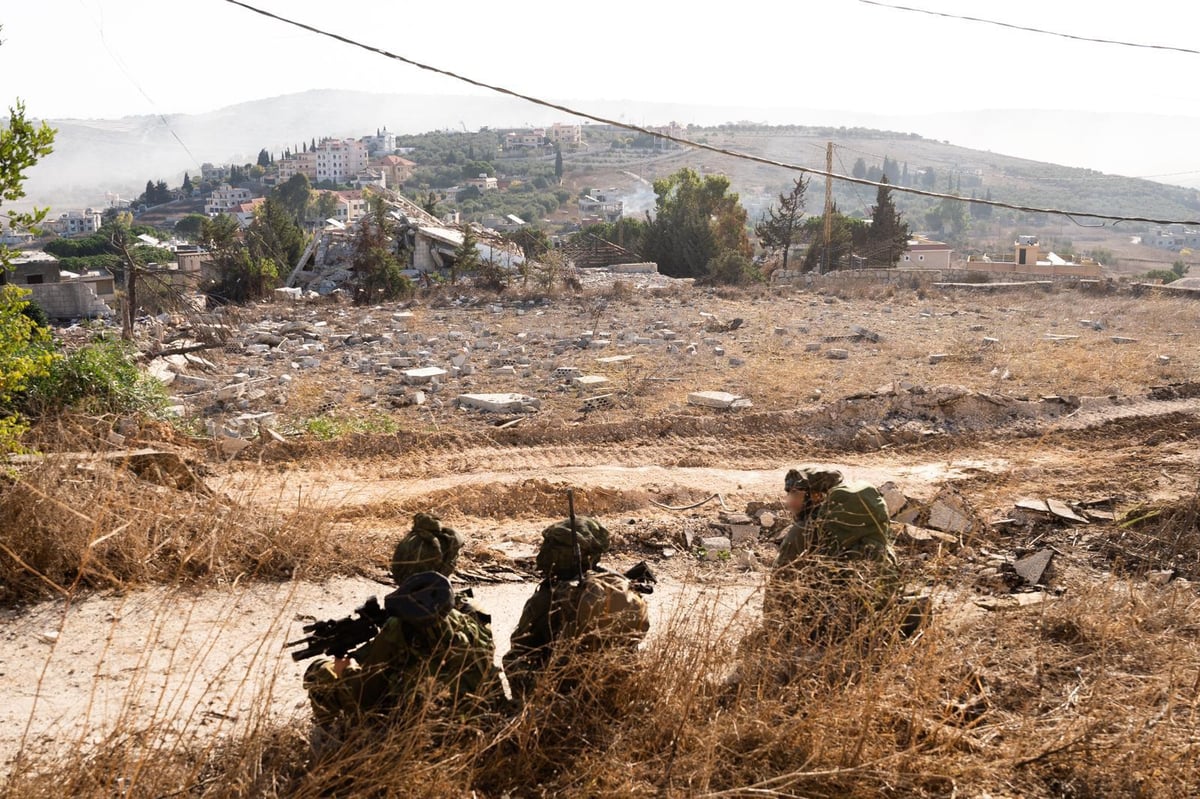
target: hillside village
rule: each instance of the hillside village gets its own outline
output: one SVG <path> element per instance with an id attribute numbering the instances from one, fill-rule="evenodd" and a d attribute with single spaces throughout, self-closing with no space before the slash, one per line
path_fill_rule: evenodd
<path id="1" fill-rule="evenodd" d="M 397 136 L 384 126 L 358 138 L 315 137 L 277 152 L 262 149 L 254 163 L 203 164 L 197 175 L 185 174 L 179 187 L 151 179 L 136 199 L 110 195 L 106 207 L 58 211 L 38 231 L 7 229 L 1 243 L 19 251 L 12 281 L 29 287 L 59 320 L 112 315 L 125 265 L 105 242 L 82 248 L 55 245 L 54 239 L 94 240 L 117 219 L 137 228 L 140 267 L 196 306 L 226 278 L 201 230 L 205 220 L 228 219 L 243 240 L 271 197 L 286 206 L 300 243 L 271 254 L 273 276 L 259 288 L 319 296 L 354 291 L 356 266 L 353 247 L 363 219 L 377 206 L 386 210 L 389 240 L 403 279 L 426 283 L 448 279 L 466 237 L 472 249 L 468 272 L 481 262 L 495 267 L 492 281 L 526 280 L 547 254 L 554 253 L 554 270 L 655 264 L 625 238 L 640 234 L 641 218 L 654 201 L 650 181 L 618 166 L 626 162 L 655 176 L 684 161 L 688 149 L 664 138 L 628 136 L 609 126 L 557 123 L 541 128 Z M 985 205 L 943 203 L 904 221 L 910 237 L 891 263 L 880 263 L 858 239 L 871 226 L 866 201 L 848 215 L 836 227 L 846 244 L 833 247 L 834 264 L 816 266 L 807 257 L 816 227 L 797 232 L 789 268 L 755 236 L 745 253 L 755 265 L 739 268 L 778 281 L 809 280 L 815 274 L 878 267 L 927 273 L 948 280 L 1092 280 L 1128 274 L 1104 245 L 1082 254 L 1056 235 L 1047 241 L 1029 232 L 1044 223 L 1029 217 L 1005 216 L 1012 235 L 986 238 L 993 209 Z M 888 158 L 872 163 L 860 155 L 849 171 L 856 177 L 930 189 L 941 187 L 991 200 L 982 170 L 941 173 Z M 1157 250 L 1165 267 L 1173 252 L 1186 260 L 1200 241 L 1200 233 L 1176 226 L 1152 228 L 1130 240 L 1139 252 Z M 773 194 L 757 194 L 742 200 L 757 219 L 772 208 Z M 673 123 L 650 131 L 677 138 L 700 134 Z M 703 264 L 699 270 L 662 269 L 668 278 L 705 278 Z M 616 177 L 621 185 L 602 188 L 585 183 L 595 177 Z M 1151 283 L 1182 276 L 1163 269 L 1146 273 Z M 819 221 L 825 214 L 810 201 L 806 219 Z M 968 238 L 964 211 L 977 218 Z"/>

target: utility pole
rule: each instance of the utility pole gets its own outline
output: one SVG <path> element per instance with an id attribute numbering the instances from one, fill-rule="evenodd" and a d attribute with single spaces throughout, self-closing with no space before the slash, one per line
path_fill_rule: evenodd
<path id="1" fill-rule="evenodd" d="M 824 250 L 820 274 L 829 271 L 830 267 L 829 261 L 830 257 L 832 232 L 832 185 L 833 143 L 828 141 L 826 152 L 825 204 L 824 209 Z"/>

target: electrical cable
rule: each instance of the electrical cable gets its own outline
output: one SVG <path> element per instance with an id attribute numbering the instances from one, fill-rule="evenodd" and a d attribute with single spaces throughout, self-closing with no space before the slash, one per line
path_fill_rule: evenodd
<path id="1" fill-rule="evenodd" d="M 895 10 L 966 21 L 982 23 L 1025 32 L 1029 32 L 1079 41 L 1115 45 L 1136 48 L 1169 51 L 1195 55 L 1200 55 L 1200 50 L 1168 45 L 1150 44 L 1085 36 L 1037 28 L 999 21 L 969 16 L 880 2 L 876 0 L 859 0 L 860 3 Z"/>
<path id="2" fill-rule="evenodd" d="M 876 188 L 885 186 L 894 191 L 933 198 L 972 202 L 956 195 L 882 183 L 767 158 L 694 141 L 629 123 L 615 120 L 479 80 L 393 53 L 387 50 L 268 11 L 238 0 L 223 0 L 228 3 L 257 14 L 423 70 L 573 116 L 673 142 L 696 149 L 778 168 Z M 1022 212 L 1104 220 L 1115 223 L 1134 222 L 1164 225 L 1200 226 L 1200 220 L 1173 220 L 1029 206 L 993 200 L 974 200 L 979 204 Z"/>

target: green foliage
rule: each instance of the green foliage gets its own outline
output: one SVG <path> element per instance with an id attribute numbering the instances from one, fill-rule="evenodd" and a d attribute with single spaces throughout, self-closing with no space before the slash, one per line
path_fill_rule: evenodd
<path id="1" fill-rule="evenodd" d="M 55 360 L 48 328 L 39 326 L 25 311 L 27 306 L 24 297 L 29 293 L 13 285 L 0 285 L 0 454 L 18 449 L 18 439 L 27 427 L 19 401 L 31 383 L 47 376 Z"/>
<path id="2" fill-rule="evenodd" d="M 1172 265 L 1171 270 L 1178 278 L 1182 278 L 1190 271 L 1190 267 L 1181 260 L 1176 260 Z"/>
<path id="3" fill-rule="evenodd" d="M 260 149 L 257 159 L 257 166 L 264 167 L 264 168 L 270 166 L 271 162 L 271 156 L 267 149 Z"/>
<path id="4" fill-rule="evenodd" d="M 54 359 L 48 329 L 38 323 L 36 311 L 27 312 L 26 291 L 10 285 L 0 285 L 0 453 L 18 449 L 18 440 L 27 425 L 15 402 L 30 383 L 48 373 Z M 8 126 L 0 129 L 0 204 L 17 201 L 25 197 L 24 184 L 26 171 L 51 152 L 55 131 L 43 122 L 40 126 L 26 120 L 24 105 L 18 101 L 10 110 Z M 46 216 L 46 208 L 24 213 L 5 212 L 0 223 L 33 230 Z M 10 251 L 0 245 L 0 270 L 8 270 L 10 262 Z"/>
<path id="5" fill-rule="evenodd" d="M 172 193 L 165 181 L 161 180 L 156 182 L 152 180 L 148 180 L 143 194 L 138 198 L 138 202 L 151 206 L 163 204 L 172 201 L 174 198 Z"/>
<path id="6" fill-rule="evenodd" d="M 174 230 L 177 235 L 192 241 L 198 241 L 201 237 L 204 221 L 208 218 L 201 214 L 189 214 L 177 222 Z"/>
<path id="7" fill-rule="evenodd" d="M 157 380 L 142 373 L 135 363 L 136 349 L 129 343 L 101 335 L 86 345 L 66 355 L 53 358 L 47 371 L 30 382 L 23 403 L 28 412 L 42 414 L 69 409 L 76 409 L 95 414 L 105 413 L 154 412 L 165 405 L 166 395 L 161 384 Z"/>
<path id="8" fill-rule="evenodd" d="M 414 284 L 402 272 L 408 256 L 401 258 L 397 251 L 396 236 L 391 219 L 387 215 L 385 206 L 377 200 L 372 210 L 361 219 L 353 247 L 352 266 L 356 279 L 355 303 L 360 304 L 372 304 L 412 296 Z"/>
<path id="9" fill-rule="evenodd" d="M 507 239 L 519 247 L 526 259 L 538 259 L 545 255 L 551 248 L 551 242 L 545 231 L 540 228 L 530 225 L 524 225 L 506 236 Z"/>
<path id="10" fill-rule="evenodd" d="M 1148 282 L 1158 282 L 1164 284 L 1168 284 L 1180 278 L 1173 270 L 1151 270 L 1142 274 L 1141 278 Z"/>
<path id="11" fill-rule="evenodd" d="M 876 203 L 872 210 L 872 222 L 866 233 L 864 255 L 870 263 L 876 263 L 888 267 L 893 267 L 905 251 L 909 237 L 909 227 L 902 219 L 902 214 L 896 209 L 891 196 L 891 191 L 886 184 L 890 182 L 886 176 L 882 180 L 883 185 L 878 188 Z"/>
<path id="12" fill-rule="evenodd" d="M 755 227 L 755 232 L 764 248 L 769 251 L 782 252 L 782 269 L 786 270 L 788 266 L 789 248 L 796 242 L 802 229 L 805 201 L 805 195 L 809 181 L 802 177 L 795 180 L 792 190 L 788 193 L 779 195 L 779 205 L 769 207 L 765 216 Z"/>
<path id="13" fill-rule="evenodd" d="M 965 203 L 955 200 L 943 199 L 926 213 L 924 219 L 926 226 L 931 231 L 953 238 L 965 231 L 969 221 Z"/>
<path id="14" fill-rule="evenodd" d="M 27 298 L 24 302 L 24 307 L 21 311 L 23 315 L 30 319 L 38 329 L 48 329 L 51 325 L 51 321 L 48 315 L 42 307 L 35 301 Z"/>
<path id="15" fill-rule="evenodd" d="M 470 225 L 464 227 L 464 237 L 462 243 L 456 248 L 450 268 L 450 285 L 456 285 L 459 275 L 474 274 L 480 267 L 480 257 L 477 245 L 477 239 Z"/>
<path id="16" fill-rule="evenodd" d="M 287 213 L 295 224 L 302 224 L 313 201 L 313 191 L 308 177 L 302 173 L 296 173 L 273 190 L 271 196 Z"/>
<path id="17" fill-rule="evenodd" d="M 657 196 L 655 217 L 648 227 L 643 243 L 644 256 L 657 263 L 663 273 L 673 277 L 705 277 L 708 265 L 723 249 L 749 256 L 751 249 L 746 229 L 746 211 L 740 204 L 738 194 L 729 192 L 729 179 L 723 176 L 711 175 L 702 178 L 691 168 L 684 168 L 670 176 L 654 181 L 654 190 Z"/>
<path id="18" fill-rule="evenodd" d="M 828 264 L 825 264 L 824 217 L 811 217 L 805 221 L 803 237 L 812 242 L 806 254 L 803 271 L 817 270 L 823 272 L 851 267 L 850 257 L 865 245 L 868 229 L 866 221 L 841 214 L 835 204 L 832 209 Z"/>
<path id="19" fill-rule="evenodd" d="M 764 278 L 761 272 L 748 257 L 738 252 L 729 250 L 722 250 L 707 266 L 707 279 L 714 283 L 730 285 L 744 285 L 756 282 L 762 282 Z"/>

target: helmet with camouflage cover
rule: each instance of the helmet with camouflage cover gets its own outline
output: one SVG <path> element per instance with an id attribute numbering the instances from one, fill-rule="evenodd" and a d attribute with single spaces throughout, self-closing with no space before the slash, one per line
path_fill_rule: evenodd
<path id="1" fill-rule="evenodd" d="M 443 525 L 437 517 L 426 513 L 418 513 L 414 516 L 411 530 L 403 537 L 394 550 L 390 567 L 394 581 L 399 584 L 412 575 L 433 570 L 447 577 L 453 573 L 459 553 L 465 543 L 463 537 L 452 528 Z"/>
<path id="2" fill-rule="evenodd" d="M 536 559 L 537 568 L 544 575 L 567 579 L 577 578 L 580 572 L 592 569 L 598 564 L 602 554 L 608 551 L 610 544 L 610 532 L 597 520 L 590 517 L 582 516 L 576 518 L 576 535 L 572 535 L 570 520 L 562 520 L 547 527 L 543 532 L 543 541 Z M 577 538 L 579 545 L 579 554 L 582 559 L 582 564 L 577 561 L 574 542 Z"/>
<path id="3" fill-rule="evenodd" d="M 834 487 L 843 482 L 843 474 L 837 470 L 808 465 L 790 469 L 785 476 L 785 491 L 789 493 L 796 491 L 805 491 L 813 493 L 827 493 Z"/>

